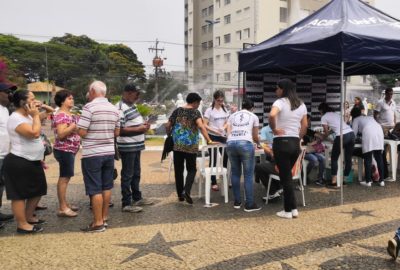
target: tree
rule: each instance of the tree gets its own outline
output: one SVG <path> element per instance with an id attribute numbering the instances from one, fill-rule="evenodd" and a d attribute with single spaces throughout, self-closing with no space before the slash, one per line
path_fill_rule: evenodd
<path id="1" fill-rule="evenodd" d="M 400 73 L 395 73 L 397 74 L 390 74 L 376 75 L 376 77 L 379 83 L 382 88 L 393 87 L 395 86 L 398 79 L 400 79 Z"/>
<path id="2" fill-rule="evenodd" d="M 71 90 L 74 94 L 76 100 L 80 103 L 85 101 L 85 97 L 88 85 L 95 79 L 104 81 L 107 85 L 110 94 L 119 93 L 122 88 L 128 80 L 134 79 L 144 82 L 146 78 L 143 64 L 138 59 L 136 54 L 128 47 L 122 44 L 115 44 L 111 45 L 99 43 L 84 35 L 80 36 L 75 36 L 71 34 L 66 34 L 62 37 L 54 37 L 48 42 L 43 43 L 21 40 L 13 36 L 0 34 L 0 56 L 4 58 L 9 67 L 10 75 L 20 78 L 24 78 L 22 83 L 17 83 L 21 86 L 29 82 L 50 80 L 58 86 Z M 48 71 L 48 79 L 47 76 L 46 67 Z M 47 57 L 47 67 L 46 64 L 46 55 Z"/>

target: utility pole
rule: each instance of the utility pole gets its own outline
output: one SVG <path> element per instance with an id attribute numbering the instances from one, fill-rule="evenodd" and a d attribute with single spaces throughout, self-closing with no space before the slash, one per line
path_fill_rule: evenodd
<path id="1" fill-rule="evenodd" d="M 159 70 L 163 64 L 163 60 L 159 57 L 158 52 L 161 52 L 165 50 L 163 49 L 159 49 L 158 46 L 159 42 L 157 38 L 156 41 L 155 47 L 150 47 L 149 50 L 150 52 L 155 51 L 155 56 L 153 59 L 153 65 L 155 68 L 155 102 L 157 103 L 159 102 L 158 97 L 159 97 L 158 80 Z"/>

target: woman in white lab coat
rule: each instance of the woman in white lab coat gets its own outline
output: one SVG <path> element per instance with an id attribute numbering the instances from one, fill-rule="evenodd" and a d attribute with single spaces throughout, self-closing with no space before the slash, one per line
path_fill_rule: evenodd
<path id="1" fill-rule="evenodd" d="M 383 179 L 383 166 L 382 153 L 384 146 L 384 136 L 383 131 L 380 125 L 372 116 L 368 116 L 362 115 L 360 108 L 353 107 L 351 114 L 353 120 L 352 127 L 356 135 L 361 133 L 362 139 L 362 150 L 364 162 L 365 174 L 365 181 L 360 182 L 361 185 L 368 187 L 372 186 L 372 155 L 376 161 L 380 177 L 379 184 L 382 188 L 385 185 Z"/>

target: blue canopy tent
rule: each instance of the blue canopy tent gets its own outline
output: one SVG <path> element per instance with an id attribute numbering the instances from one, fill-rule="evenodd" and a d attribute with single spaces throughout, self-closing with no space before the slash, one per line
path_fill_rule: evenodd
<path id="1" fill-rule="evenodd" d="M 359 0 L 333 0 L 321 9 L 282 32 L 271 38 L 255 46 L 244 50 L 239 53 L 239 72 L 264 73 L 320 75 L 341 75 L 341 116 L 343 116 L 343 106 L 345 94 L 345 87 L 344 76 L 356 75 L 400 73 L 400 21 Z M 343 188 L 341 188 L 341 201 L 343 204 Z M 343 177 L 339 177 L 339 181 L 343 184 Z"/>

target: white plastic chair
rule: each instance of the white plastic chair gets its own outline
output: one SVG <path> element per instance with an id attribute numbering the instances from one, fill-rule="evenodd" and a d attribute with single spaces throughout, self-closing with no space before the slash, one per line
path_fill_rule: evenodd
<path id="1" fill-rule="evenodd" d="M 203 146 L 201 150 L 202 155 L 201 159 L 202 159 L 200 171 L 199 186 L 199 195 L 201 198 L 202 192 L 202 182 L 204 178 L 205 184 L 205 202 L 206 206 L 211 205 L 210 201 L 211 189 L 211 176 L 216 176 L 217 180 L 221 175 L 223 178 L 223 188 L 221 189 L 221 193 L 224 197 L 226 203 L 228 203 L 228 184 L 227 169 L 223 167 L 223 158 L 226 147 L 225 144 L 219 144 L 215 145 Z M 206 161 L 207 158 L 211 159 L 211 164 L 215 164 L 216 166 L 206 167 L 207 162 Z M 205 156 L 209 154 L 208 153 L 210 149 L 210 153 L 209 157 Z M 213 161 L 216 156 L 216 162 Z"/>
<path id="2" fill-rule="evenodd" d="M 302 166 L 306 150 L 302 150 L 292 169 L 292 176 L 293 180 L 298 180 L 299 182 L 300 190 L 302 194 L 302 198 L 303 206 L 305 206 L 305 202 L 304 189 L 302 178 Z M 280 181 L 280 179 L 279 175 L 271 174 L 270 173 L 268 184 L 267 192 L 267 196 L 269 196 L 270 187 L 271 183 L 272 180 L 276 180 Z M 267 199 L 265 204 L 268 204 L 268 199 Z"/>

